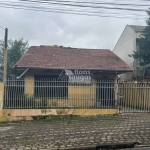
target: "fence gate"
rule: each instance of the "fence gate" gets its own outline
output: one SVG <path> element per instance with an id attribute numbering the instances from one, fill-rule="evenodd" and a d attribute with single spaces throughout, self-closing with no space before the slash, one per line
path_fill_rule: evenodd
<path id="1" fill-rule="evenodd" d="M 96 100 L 97 106 L 102 106 L 104 108 L 108 107 L 113 108 L 115 107 L 115 103 L 114 88 L 114 80 L 107 80 L 101 79 L 97 79 L 96 86 Z"/>
<path id="2" fill-rule="evenodd" d="M 126 82 L 122 83 L 118 83 L 118 106 L 121 113 L 131 113 L 146 112 L 150 112 L 150 82 Z"/>

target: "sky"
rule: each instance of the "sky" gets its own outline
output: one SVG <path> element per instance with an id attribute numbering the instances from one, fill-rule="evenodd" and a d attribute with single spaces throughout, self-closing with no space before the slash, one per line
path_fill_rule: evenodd
<path id="1" fill-rule="evenodd" d="M 0 7 L 0 26 L 4 27 L 4 28 L 8 27 L 8 34 L 9 38 L 13 39 L 17 39 L 23 37 L 24 40 L 28 40 L 30 46 L 49 45 L 61 45 L 66 47 L 83 48 L 105 49 L 109 49 L 113 50 L 114 47 L 124 29 L 126 25 L 146 25 L 145 20 L 143 19 L 134 19 L 128 18 L 124 19 L 118 18 L 108 18 L 92 16 L 84 16 L 68 14 L 62 14 L 47 12 L 41 12 L 25 10 L 18 10 L 10 8 L 4 8 Z M 0 39 L 4 39 L 4 30 L 0 29 Z"/>

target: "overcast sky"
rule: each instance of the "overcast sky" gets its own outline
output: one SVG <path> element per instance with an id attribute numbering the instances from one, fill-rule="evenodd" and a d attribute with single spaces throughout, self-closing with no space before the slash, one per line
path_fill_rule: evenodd
<path id="1" fill-rule="evenodd" d="M 146 25 L 145 20 L 143 19 L 128 19 L 106 18 L 95 17 L 86 16 L 82 16 L 66 14 L 49 13 L 45 12 L 39 12 L 23 10 L 17 10 L 9 8 L 0 8 L 0 26 L 7 27 L 9 30 L 9 38 L 15 39 L 23 37 L 26 41 L 28 39 L 30 46 L 37 45 L 61 45 L 69 47 L 86 48 L 109 49 L 113 50 L 114 47 L 123 30 L 127 24 L 134 25 Z M 4 35 L 4 31 L 0 28 L 0 39 L 3 39 Z"/>

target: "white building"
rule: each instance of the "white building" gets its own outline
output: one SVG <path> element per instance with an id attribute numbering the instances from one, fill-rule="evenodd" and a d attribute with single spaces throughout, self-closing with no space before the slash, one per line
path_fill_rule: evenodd
<path id="1" fill-rule="evenodd" d="M 126 25 L 126 26 L 118 41 L 113 50 L 113 52 L 117 55 L 123 60 L 131 67 L 135 70 L 140 66 L 140 65 L 139 61 L 134 59 L 135 58 L 129 57 L 129 54 L 133 54 L 134 50 L 135 52 L 137 48 L 137 39 L 138 39 L 145 28 L 145 26 Z M 132 77 L 133 79 L 133 73 L 127 73 L 129 74 L 124 74 L 121 76 L 122 80 L 131 80 Z"/>

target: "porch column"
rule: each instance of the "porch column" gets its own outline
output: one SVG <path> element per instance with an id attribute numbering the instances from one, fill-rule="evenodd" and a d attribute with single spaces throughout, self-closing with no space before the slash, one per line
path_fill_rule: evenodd
<path id="1" fill-rule="evenodd" d="M 4 83 L 2 82 L 0 82 L 0 111 L 3 107 L 3 103 L 4 91 Z"/>
<path id="2" fill-rule="evenodd" d="M 29 96 L 30 97 L 34 96 L 34 74 L 28 73 L 25 75 L 25 94 Z"/>

